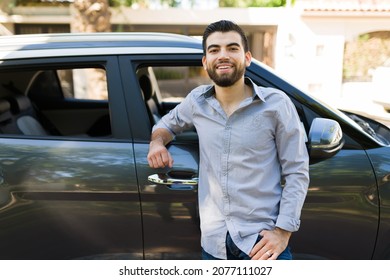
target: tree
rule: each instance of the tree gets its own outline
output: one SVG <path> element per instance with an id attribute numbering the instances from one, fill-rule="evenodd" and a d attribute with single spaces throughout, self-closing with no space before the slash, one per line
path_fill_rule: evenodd
<path id="1" fill-rule="evenodd" d="M 74 7 L 73 12 L 73 19 L 71 22 L 71 28 L 72 32 L 107 32 L 111 31 L 111 26 L 110 22 L 111 14 L 109 10 L 109 4 L 108 0 L 74 0 L 73 7 Z"/>
<path id="2" fill-rule="evenodd" d="M 72 11 L 71 32 L 107 32 L 111 31 L 111 22 L 110 24 L 111 15 L 109 8 L 109 4 L 108 0 L 74 0 Z M 85 98 L 100 99 L 107 99 L 106 92 L 107 87 L 105 71 L 96 69 L 86 69 L 85 72 L 86 77 L 89 81 L 94 80 L 86 85 L 94 85 L 86 89 L 87 95 Z"/>
<path id="3" fill-rule="evenodd" d="M 286 6 L 286 4 L 290 1 L 288 0 L 219 0 L 219 6 L 222 7 L 240 7 L 244 8 L 249 7 L 277 7 Z M 296 0 L 292 0 L 289 2 L 294 3 L 295 1 Z"/>
<path id="4" fill-rule="evenodd" d="M 286 6 L 287 3 L 294 3 L 296 0 L 219 0 L 219 7 L 240 7 L 244 8 L 249 7 L 277 7 Z M 110 6 L 131 6 L 134 4 L 139 4 L 144 7 L 149 7 L 149 0 L 110 0 Z M 180 0 L 159 0 L 162 5 L 166 5 L 170 7 L 176 7 L 180 6 L 181 2 Z M 193 0 L 191 2 L 191 6 L 196 6 L 197 1 Z"/>

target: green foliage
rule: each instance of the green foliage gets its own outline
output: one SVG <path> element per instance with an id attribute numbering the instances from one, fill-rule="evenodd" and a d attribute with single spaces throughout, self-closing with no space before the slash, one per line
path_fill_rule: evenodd
<path id="1" fill-rule="evenodd" d="M 279 7 L 286 6 L 287 2 L 287 0 L 219 0 L 219 6 L 222 7 L 239 7 L 243 8 L 250 7 Z M 292 0 L 291 3 L 294 4 L 296 0 Z"/>
<path id="2" fill-rule="evenodd" d="M 242 8 L 251 7 L 278 7 L 285 6 L 288 0 L 219 0 L 219 7 L 238 7 Z M 69 0 L 14 0 L 16 6 L 55 6 L 68 5 L 73 1 Z M 109 0 L 109 5 L 113 7 L 125 6 L 129 7 L 136 3 L 145 6 L 149 5 L 149 0 Z M 176 7 L 180 4 L 181 0 L 160 0 L 161 4 L 166 4 L 171 7 Z M 296 0 L 291 0 L 292 4 Z M 192 1 L 193 4 L 196 1 Z"/>
<path id="3" fill-rule="evenodd" d="M 134 3 L 138 1 L 134 0 L 109 0 L 109 5 L 113 7 L 126 6 L 130 6 Z"/>
<path id="4" fill-rule="evenodd" d="M 147 7 L 149 5 L 149 1 L 147 0 L 109 0 L 110 7 L 111 6 L 115 7 L 124 6 L 129 7 L 136 3 Z M 170 7 L 177 7 L 179 3 L 180 5 L 180 0 L 160 0 L 161 4 L 166 4 Z"/>
<path id="5" fill-rule="evenodd" d="M 68 6 L 70 5 L 72 1 L 70 0 L 14 0 L 14 5 L 17 6 Z"/>

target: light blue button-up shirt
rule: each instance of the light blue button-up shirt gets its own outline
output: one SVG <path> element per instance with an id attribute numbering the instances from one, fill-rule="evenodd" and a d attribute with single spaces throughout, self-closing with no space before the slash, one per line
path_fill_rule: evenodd
<path id="1" fill-rule="evenodd" d="M 228 117 L 215 97 L 214 86 L 200 86 L 193 90 L 178 106 L 165 116 L 153 128 L 166 128 L 174 135 L 195 126 L 199 137 L 200 157 L 198 194 L 202 236 L 201 245 L 205 251 L 217 258 L 226 259 L 225 239 L 228 231 L 235 244 L 244 252 L 249 254 L 257 239 L 259 232 L 277 227 L 293 232 L 299 230 L 301 209 L 305 199 L 309 182 L 308 154 L 305 143 L 306 135 L 294 106 L 288 96 L 278 89 L 259 87 L 247 78 L 245 82 L 253 87 L 253 96 L 242 101 L 238 109 Z"/>

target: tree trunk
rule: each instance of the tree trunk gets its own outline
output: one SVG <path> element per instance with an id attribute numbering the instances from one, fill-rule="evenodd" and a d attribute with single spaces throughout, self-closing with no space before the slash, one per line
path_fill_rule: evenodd
<path id="1" fill-rule="evenodd" d="M 71 28 L 72 32 L 107 32 L 111 31 L 111 26 L 110 22 L 111 14 L 109 9 L 109 5 L 108 0 L 74 0 L 72 12 L 73 17 L 71 23 Z"/>
<path id="2" fill-rule="evenodd" d="M 71 28 L 71 32 L 78 33 L 84 32 L 88 33 L 101 32 L 111 32 L 111 25 L 110 21 L 111 17 L 108 0 L 75 0 L 71 8 L 72 13 Z M 76 98 L 97 99 L 107 99 L 107 88 L 106 75 L 104 70 L 96 69 L 84 69 L 86 77 L 89 82 L 83 85 L 84 84 L 74 85 L 81 88 L 87 85 L 86 92 L 84 92 L 83 96 L 76 96 Z"/>

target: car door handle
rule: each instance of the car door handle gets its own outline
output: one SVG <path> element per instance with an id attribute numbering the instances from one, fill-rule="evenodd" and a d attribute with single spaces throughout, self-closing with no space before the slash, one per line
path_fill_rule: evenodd
<path id="1" fill-rule="evenodd" d="M 164 173 L 159 173 L 148 176 L 149 181 L 159 185 L 164 185 L 173 190 L 195 190 L 197 185 L 198 185 L 198 178 L 194 176 L 197 175 L 191 172 L 174 171 L 170 171 L 172 172 Z"/>

